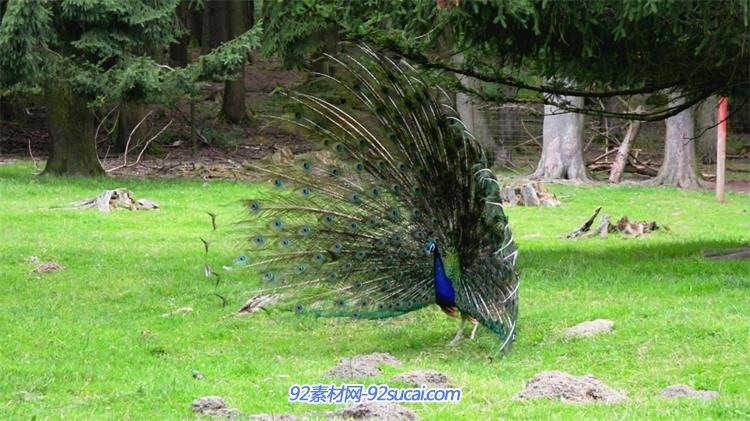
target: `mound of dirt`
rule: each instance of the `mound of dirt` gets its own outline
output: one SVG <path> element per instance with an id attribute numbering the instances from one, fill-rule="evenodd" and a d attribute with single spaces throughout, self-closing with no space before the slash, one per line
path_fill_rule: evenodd
<path id="1" fill-rule="evenodd" d="M 719 392 L 708 390 L 696 390 L 687 385 L 682 384 L 670 385 L 662 391 L 662 397 L 667 398 L 687 398 L 703 400 L 709 400 L 719 398 Z"/>
<path id="2" fill-rule="evenodd" d="M 325 374 L 326 377 L 340 379 L 352 379 L 376 376 L 383 373 L 376 365 L 386 364 L 394 366 L 400 366 L 401 362 L 388 353 L 373 353 L 346 358 L 343 358 L 338 361 L 336 366 Z"/>
<path id="3" fill-rule="evenodd" d="M 446 387 L 450 384 L 450 380 L 446 374 L 440 372 L 429 370 L 416 370 L 398 375 L 392 378 L 392 381 L 397 382 L 402 382 L 416 387 L 420 387 L 423 385 L 437 387 Z"/>
<path id="4" fill-rule="evenodd" d="M 59 272 L 65 270 L 65 267 L 57 262 L 51 261 L 52 262 L 47 262 L 39 264 L 33 271 L 35 273 L 50 273 Z"/>
<path id="5" fill-rule="evenodd" d="M 597 319 L 595 320 L 582 322 L 572 327 L 566 329 L 563 333 L 566 338 L 579 337 L 590 337 L 598 334 L 612 331 L 614 325 L 613 321 L 605 319 Z"/>
<path id="6" fill-rule="evenodd" d="M 343 419 L 364 420 L 415 421 L 420 419 L 414 411 L 397 404 L 389 403 L 360 403 L 347 407 L 339 414 Z"/>
<path id="7" fill-rule="evenodd" d="M 194 400 L 191 405 L 191 409 L 198 414 L 202 415 L 228 418 L 233 419 L 241 415 L 240 411 L 234 408 L 227 408 L 223 398 L 216 396 L 206 396 Z"/>
<path id="8" fill-rule="evenodd" d="M 539 373 L 527 382 L 526 387 L 516 398 L 520 400 L 543 398 L 559 399 L 567 403 L 584 402 L 598 402 L 607 404 L 619 402 L 627 398 L 623 394 L 611 388 L 592 375 L 576 376 L 560 371 L 549 371 Z"/>

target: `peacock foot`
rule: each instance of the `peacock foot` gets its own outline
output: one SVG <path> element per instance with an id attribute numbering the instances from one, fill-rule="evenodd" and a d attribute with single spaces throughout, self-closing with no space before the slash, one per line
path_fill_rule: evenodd
<path id="1" fill-rule="evenodd" d="M 470 336 L 470 340 L 474 340 L 476 335 L 477 329 L 479 325 L 479 323 L 477 320 L 473 319 L 472 318 L 472 323 L 473 327 Z"/>

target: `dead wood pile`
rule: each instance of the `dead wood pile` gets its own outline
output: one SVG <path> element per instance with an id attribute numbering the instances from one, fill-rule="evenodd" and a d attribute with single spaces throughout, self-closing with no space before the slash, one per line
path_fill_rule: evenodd
<path id="1" fill-rule="evenodd" d="M 626 216 L 621 217 L 615 224 L 611 224 L 611 219 L 609 215 L 603 215 L 596 229 L 591 229 L 595 220 L 603 207 L 599 206 L 594 211 L 591 217 L 580 226 L 563 237 L 568 239 L 583 238 L 589 238 L 597 236 L 603 238 L 607 238 L 609 233 L 619 233 L 626 237 L 632 237 L 639 238 L 658 230 L 664 230 L 669 231 L 668 227 L 655 221 L 632 221 Z"/>
<path id="2" fill-rule="evenodd" d="M 543 183 L 537 181 L 527 183 L 517 186 L 505 186 L 501 188 L 500 193 L 501 202 L 503 206 L 514 206 L 518 205 L 523 206 L 559 206 L 560 202 L 555 195 L 547 190 Z"/>
<path id="3" fill-rule="evenodd" d="M 95 208 L 102 212 L 109 212 L 115 209 L 142 210 L 159 210 L 160 208 L 158 204 L 147 199 L 140 199 L 136 200 L 133 194 L 127 189 L 121 188 L 110 190 L 106 190 L 96 197 L 73 203 L 69 206 L 76 208 Z"/>

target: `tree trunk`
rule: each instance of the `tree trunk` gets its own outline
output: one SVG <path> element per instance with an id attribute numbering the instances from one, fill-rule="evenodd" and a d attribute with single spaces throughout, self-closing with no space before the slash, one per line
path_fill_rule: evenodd
<path id="1" fill-rule="evenodd" d="M 336 27 L 333 26 L 319 31 L 313 36 L 316 41 L 320 43 L 320 52 L 314 54 L 311 58 L 310 70 L 314 72 L 330 75 L 332 75 L 332 67 L 330 61 L 324 57 L 323 53 L 332 54 L 336 53 L 337 46 L 339 37 L 338 32 Z"/>
<path id="2" fill-rule="evenodd" d="M 48 120 L 48 127 L 51 135 L 50 150 L 44 173 L 50 175 L 91 176 L 105 173 L 98 159 L 94 135 L 94 120 L 93 113 L 88 109 L 86 100 L 72 92 L 70 86 L 62 84 L 54 87 L 48 86 L 45 90 L 45 98 Z"/>
<path id="3" fill-rule="evenodd" d="M 664 161 L 655 179 L 651 181 L 653 184 L 674 186 L 686 189 L 697 189 L 702 183 L 696 166 L 693 112 L 691 107 L 674 116 L 666 119 L 666 128 Z M 678 106 L 683 99 L 673 97 L 670 106 Z"/>
<path id="4" fill-rule="evenodd" d="M 201 39 L 201 54 L 206 54 L 228 39 L 227 36 L 228 32 L 226 22 L 227 24 L 227 1 L 208 1 L 204 3 L 203 17 Z"/>
<path id="5" fill-rule="evenodd" d="M 539 179 L 566 179 L 581 182 L 589 182 L 583 155 L 583 115 L 564 111 L 552 105 L 544 105 L 543 136 L 543 150 L 538 166 L 532 177 Z M 569 102 L 572 107 L 583 107 L 583 97 L 563 97 L 562 100 Z"/>
<path id="6" fill-rule="evenodd" d="M 637 137 L 640 127 L 640 120 L 631 120 L 628 126 L 628 129 L 624 138 L 618 149 L 616 156 L 610 171 L 609 182 L 612 183 L 618 183 L 622 180 L 622 175 L 627 164 L 627 159 L 635 139 Z M 634 112 L 638 113 L 642 112 L 642 106 L 638 106 Z"/>
<path id="7" fill-rule="evenodd" d="M 227 121 L 231 123 L 241 123 L 247 116 L 245 98 L 246 94 L 245 89 L 245 71 L 243 66 L 236 79 L 225 82 L 224 94 L 222 108 L 222 112 Z M 229 0 L 227 3 L 227 13 L 226 13 L 229 39 L 233 39 L 245 32 L 248 28 L 248 6 L 246 1 L 235 1 Z"/>
<path id="8" fill-rule="evenodd" d="M 169 51 L 170 65 L 174 67 L 186 67 L 189 62 L 188 47 L 191 36 L 192 17 L 189 2 L 185 0 L 180 2 L 176 12 L 179 19 L 181 28 L 184 32 L 177 40 L 177 42 L 169 45 Z"/>
<path id="9" fill-rule="evenodd" d="M 121 105 L 118 116 L 115 141 L 113 145 L 114 152 L 126 152 L 126 146 L 131 150 L 137 145 L 139 141 L 144 140 L 148 131 L 146 124 L 141 124 L 135 131 L 133 131 L 146 115 L 146 111 L 143 104 L 132 102 L 126 102 Z M 130 138 L 130 145 L 127 144 Z"/>
<path id="10" fill-rule="evenodd" d="M 456 111 L 467 129 L 476 138 L 478 143 L 486 150 L 493 163 L 501 165 L 507 165 L 508 161 L 508 154 L 499 136 L 494 136 L 490 126 L 487 111 L 481 109 L 477 100 L 462 92 L 456 92 L 455 97 Z M 475 89 L 479 87 L 479 82 L 475 80 L 459 74 L 456 75 L 462 85 Z M 453 61 L 457 64 L 463 64 L 464 59 L 462 54 L 458 54 L 453 57 Z"/>
<path id="11" fill-rule="evenodd" d="M 703 164 L 714 164 L 716 161 L 716 152 L 717 132 L 716 128 L 718 99 L 716 96 L 711 96 L 702 102 L 696 107 L 695 114 L 695 130 L 697 137 L 697 148 L 698 156 Z"/>

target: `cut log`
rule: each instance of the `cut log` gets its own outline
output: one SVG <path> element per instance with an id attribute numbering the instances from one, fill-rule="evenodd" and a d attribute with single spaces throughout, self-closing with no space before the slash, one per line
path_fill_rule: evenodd
<path id="1" fill-rule="evenodd" d="M 518 204 L 519 200 L 518 196 L 514 188 L 506 186 L 500 190 L 500 194 L 501 200 L 505 206 L 514 206 Z"/>
<path id="2" fill-rule="evenodd" d="M 555 195 L 547 190 L 542 182 L 530 182 L 519 186 L 503 186 L 500 190 L 500 200 L 504 206 L 514 206 L 518 205 L 527 206 L 545 206 L 550 207 L 559 206 L 560 202 Z"/>
<path id="3" fill-rule="evenodd" d="M 102 212 L 108 212 L 118 208 L 132 210 L 159 210 L 160 208 L 157 203 L 147 199 L 142 199 L 136 200 L 133 195 L 128 189 L 121 188 L 110 190 L 106 190 L 96 197 L 84 200 L 70 204 L 71 207 L 80 208 L 95 208 Z"/>
<path id="4" fill-rule="evenodd" d="M 530 184 L 522 185 L 520 189 L 522 199 L 525 206 L 538 206 L 542 205 L 540 201 L 534 186 Z"/>

